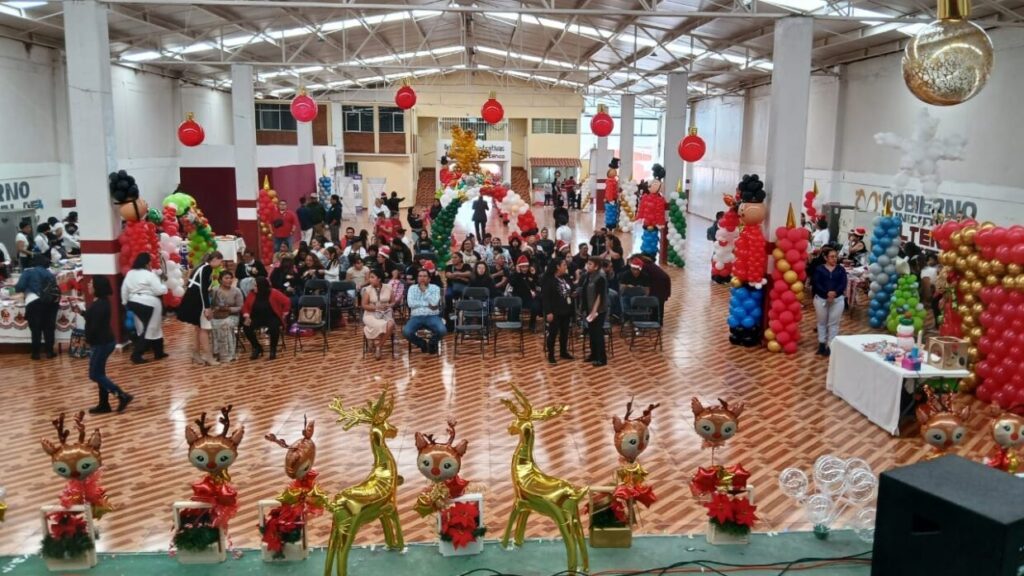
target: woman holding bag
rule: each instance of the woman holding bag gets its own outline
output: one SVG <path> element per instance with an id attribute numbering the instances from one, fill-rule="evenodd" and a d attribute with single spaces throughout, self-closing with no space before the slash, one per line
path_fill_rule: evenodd
<path id="1" fill-rule="evenodd" d="M 210 333 L 212 329 L 211 287 L 215 268 L 220 267 L 224 259 L 220 252 L 214 251 L 205 256 L 203 263 L 192 272 L 188 284 L 187 289 L 177 312 L 178 320 L 194 325 L 194 349 L 192 357 L 193 362 L 197 364 L 216 365 L 220 364 L 213 357 L 211 347 Z"/>
<path id="2" fill-rule="evenodd" d="M 135 317 L 131 362 L 138 364 L 146 362 L 143 356 L 147 349 L 153 349 L 155 361 L 169 356 L 164 351 L 162 326 L 163 314 L 161 297 L 169 291 L 159 276 L 150 269 L 152 256 L 144 252 L 137 255 L 132 265 L 132 269 L 125 275 L 121 285 L 121 301 Z"/>

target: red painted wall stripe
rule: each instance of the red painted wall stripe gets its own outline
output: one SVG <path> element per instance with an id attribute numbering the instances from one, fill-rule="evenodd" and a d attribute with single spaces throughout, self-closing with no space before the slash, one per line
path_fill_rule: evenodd
<path id="1" fill-rule="evenodd" d="M 61 204 L 62 208 L 74 208 L 78 205 L 76 199 L 72 198 L 70 199 L 61 199 Z"/>
<path id="2" fill-rule="evenodd" d="M 111 239 L 109 240 L 81 240 L 80 243 L 82 253 L 89 254 L 112 254 L 120 252 L 120 245 L 117 239 Z"/>

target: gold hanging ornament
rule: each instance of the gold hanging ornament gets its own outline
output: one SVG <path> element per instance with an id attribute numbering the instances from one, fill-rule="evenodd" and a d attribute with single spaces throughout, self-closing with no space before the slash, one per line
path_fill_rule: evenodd
<path id="1" fill-rule="evenodd" d="M 970 0 L 939 0 L 938 9 L 939 19 L 927 25 L 908 43 L 902 62 L 904 80 L 910 91 L 920 100 L 936 106 L 951 106 L 965 102 L 977 94 L 984 86 L 990 74 L 993 63 L 993 47 L 990 38 L 982 28 L 969 21 L 971 5 Z"/>

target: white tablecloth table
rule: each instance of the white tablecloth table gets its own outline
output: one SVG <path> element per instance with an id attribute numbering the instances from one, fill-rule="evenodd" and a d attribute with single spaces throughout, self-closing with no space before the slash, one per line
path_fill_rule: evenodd
<path id="1" fill-rule="evenodd" d="M 236 262 L 240 262 L 240 257 L 245 249 L 245 243 L 243 238 L 232 236 L 216 236 L 215 239 L 217 243 L 217 249 L 222 255 L 224 260 Z"/>
<path id="2" fill-rule="evenodd" d="M 54 271 L 62 292 L 56 324 L 55 337 L 56 342 L 70 342 L 72 328 L 84 327 L 84 320 L 81 314 L 84 310 L 84 301 L 76 288 L 82 277 L 82 267 L 77 267 L 73 269 Z M 0 344 L 18 344 L 31 342 L 31 335 L 25 315 L 25 306 L 21 300 L 9 299 L 6 294 L 0 297 Z M 17 277 L 12 277 L 4 287 L 5 291 L 16 283 Z"/>
<path id="3" fill-rule="evenodd" d="M 886 334 L 837 336 L 832 342 L 826 384 L 826 389 L 834 393 L 867 417 L 872 422 L 894 435 L 899 433 L 900 403 L 904 380 L 924 380 L 936 378 L 963 378 L 971 373 L 966 370 L 945 370 L 923 363 L 920 371 L 906 370 L 895 364 L 886 362 L 878 353 L 863 351 L 863 345 L 884 340 L 895 343 L 896 337 Z"/>

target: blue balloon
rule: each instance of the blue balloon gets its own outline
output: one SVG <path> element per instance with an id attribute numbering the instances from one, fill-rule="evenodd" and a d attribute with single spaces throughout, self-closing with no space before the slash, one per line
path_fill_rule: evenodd
<path id="1" fill-rule="evenodd" d="M 741 322 L 742 326 L 745 328 L 752 328 L 755 324 L 755 320 L 751 317 L 745 317 Z"/>
<path id="2" fill-rule="evenodd" d="M 729 327 L 734 328 L 739 326 L 740 325 L 739 321 L 735 316 L 731 315 L 728 318 L 728 323 Z"/>

